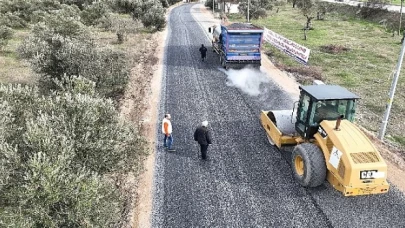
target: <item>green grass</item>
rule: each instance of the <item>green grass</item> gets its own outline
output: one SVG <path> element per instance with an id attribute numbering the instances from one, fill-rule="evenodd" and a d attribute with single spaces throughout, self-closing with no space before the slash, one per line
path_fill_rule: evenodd
<path id="1" fill-rule="evenodd" d="M 357 122 L 369 129 L 378 129 L 382 118 L 391 84 L 393 71 L 396 66 L 401 48 L 400 37 L 393 37 L 380 25 L 362 20 L 332 13 L 327 14 L 325 20 L 313 20 L 312 25 L 314 29 L 307 32 L 307 40 L 303 39 L 303 28 L 305 24 L 305 18 L 299 10 L 293 8 L 289 5 L 279 6 L 279 14 L 270 10 L 270 16 L 264 19 L 252 20 L 253 24 L 264 26 L 285 37 L 311 49 L 309 65 L 322 70 L 322 77 L 326 83 L 342 85 L 362 97 L 359 106 L 359 114 L 357 118 Z M 396 92 L 396 97 L 390 118 L 392 125 L 388 129 L 389 134 L 399 137 L 405 136 L 400 126 L 405 118 L 405 81 L 404 77 L 400 77 Z M 288 67 L 304 67 L 270 45 L 265 45 L 265 53 L 271 53 L 274 60 Z M 350 50 L 336 54 L 325 53 L 321 50 L 321 46 L 334 45 L 345 47 Z M 244 21 L 242 16 L 233 15 L 229 17 L 229 21 Z M 404 64 L 402 70 L 402 75 L 405 71 Z"/>
<path id="2" fill-rule="evenodd" d="M 386 2 L 386 4 L 395 5 L 396 5 L 400 6 L 401 4 L 401 0 L 390 0 Z M 366 2 L 369 0 L 358 0 L 358 1 L 362 2 Z"/>
<path id="3" fill-rule="evenodd" d="M 402 146 L 405 146 L 405 137 L 395 136 L 391 137 L 398 143 Z"/>

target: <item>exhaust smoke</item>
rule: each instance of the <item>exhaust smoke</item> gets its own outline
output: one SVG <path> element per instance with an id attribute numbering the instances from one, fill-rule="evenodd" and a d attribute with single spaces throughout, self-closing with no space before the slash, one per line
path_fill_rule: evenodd
<path id="1" fill-rule="evenodd" d="M 260 88 L 262 83 L 268 83 L 271 81 L 266 74 L 256 69 L 248 68 L 240 69 L 232 69 L 226 70 L 222 68 L 218 69 L 223 72 L 227 75 L 227 81 L 225 85 L 235 87 L 239 89 L 243 92 L 251 96 L 257 96 L 266 91 Z"/>

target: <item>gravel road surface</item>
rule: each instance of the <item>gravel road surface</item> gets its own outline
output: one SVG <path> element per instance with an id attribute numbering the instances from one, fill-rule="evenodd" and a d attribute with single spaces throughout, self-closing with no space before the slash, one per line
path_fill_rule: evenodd
<path id="1" fill-rule="evenodd" d="M 201 4 L 184 4 L 172 10 L 169 19 L 164 61 L 165 64 L 162 77 L 162 89 L 159 114 L 162 120 L 164 113 L 171 113 L 172 119 L 175 152 L 167 153 L 162 146 L 162 133 L 156 136 L 158 140 L 155 168 L 153 198 L 152 227 L 405 227 L 405 196 L 393 186 L 388 194 L 346 198 L 332 188 L 328 183 L 315 189 L 307 189 L 300 186 L 293 178 L 288 159 L 280 151 L 269 145 L 259 122 L 260 110 L 273 109 L 291 109 L 293 100 L 273 82 L 261 84 L 261 94 L 257 96 L 249 96 L 236 87 L 227 86 L 227 75 L 219 69 L 218 57 L 210 51 L 210 43 L 201 24 L 204 20 Z M 192 140 L 195 128 L 204 120 L 208 120 L 214 141 L 208 152 L 209 161 L 200 161 L 198 145 Z M 209 49 L 206 62 L 200 61 L 198 49 L 201 44 L 205 44 Z M 157 132 L 161 133 L 159 121 Z"/>

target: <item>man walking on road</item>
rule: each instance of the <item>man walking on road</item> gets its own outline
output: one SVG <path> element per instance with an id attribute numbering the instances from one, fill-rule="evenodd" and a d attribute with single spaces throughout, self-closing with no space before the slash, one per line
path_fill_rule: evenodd
<path id="1" fill-rule="evenodd" d="M 201 126 L 198 127 L 195 131 L 194 136 L 194 140 L 198 142 L 200 146 L 201 150 L 201 155 L 203 160 L 206 160 L 207 156 L 207 150 L 209 145 L 212 144 L 212 140 L 210 131 L 209 130 L 207 127 L 208 125 L 208 121 L 203 121 Z"/>
<path id="2" fill-rule="evenodd" d="M 202 61 L 204 61 L 206 58 L 207 48 L 202 44 L 199 50 L 201 54 Z"/>
<path id="3" fill-rule="evenodd" d="M 164 147 L 167 147 L 168 151 L 176 151 L 172 148 L 173 140 L 172 131 L 171 116 L 170 114 L 165 114 L 165 117 L 162 122 L 162 132 L 164 135 Z"/>

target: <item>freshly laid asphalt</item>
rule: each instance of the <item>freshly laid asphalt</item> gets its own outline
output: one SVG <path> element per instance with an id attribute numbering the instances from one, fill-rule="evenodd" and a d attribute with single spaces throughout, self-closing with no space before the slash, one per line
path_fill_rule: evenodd
<path id="1" fill-rule="evenodd" d="M 307 189 L 300 186 L 293 178 L 289 162 L 282 153 L 269 144 L 259 121 L 260 110 L 279 109 L 291 109 L 293 100 L 273 82 L 262 84 L 262 94 L 256 97 L 249 96 L 237 89 L 226 85 L 227 75 L 219 70 L 218 57 L 210 50 L 210 42 L 197 19 L 203 21 L 200 4 L 185 4 L 173 9 L 170 15 L 168 25 L 168 35 L 166 43 L 159 114 L 162 120 L 164 113 L 171 113 L 172 119 L 175 152 L 166 152 L 162 146 L 162 133 L 156 136 L 158 141 L 155 165 L 152 220 L 152 227 L 405 227 L 405 199 L 403 194 L 393 185 L 388 194 L 354 197 L 344 197 L 327 183 L 317 188 Z M 204 120 L 208 120 L 214 141 L 208 152 L 209 161 L 200 161 L 198 145 L 193 141 L 193 131 Z M 201 62 L 198 50 L 201 44 L 205 44 L 209 49 L 206 62 Z M 159 122 L 157 131 L 161 132 Z"/>

